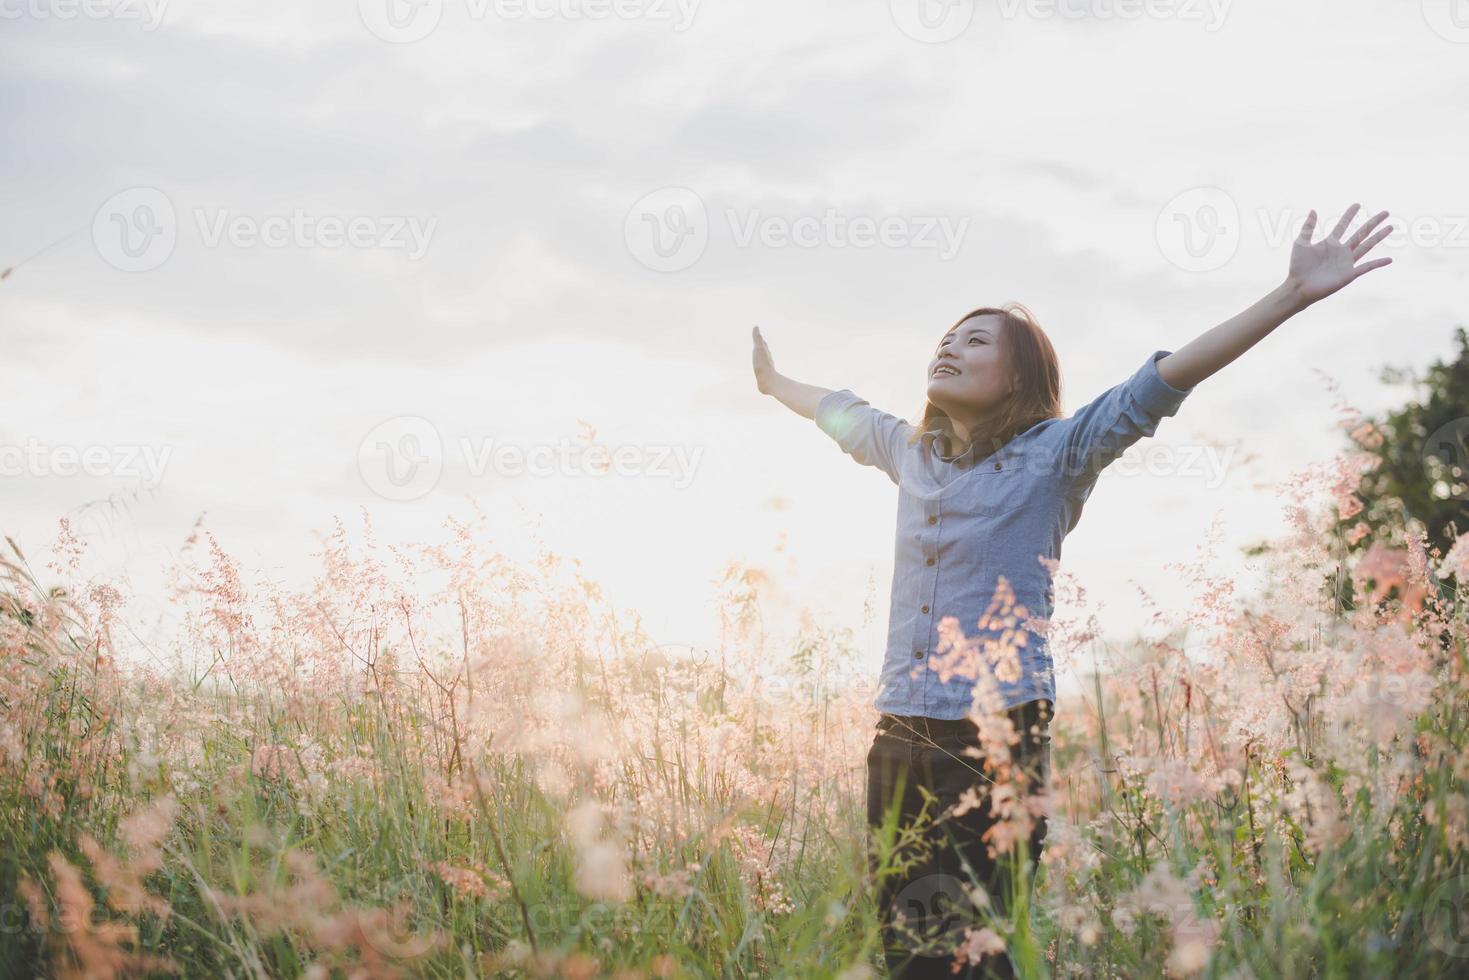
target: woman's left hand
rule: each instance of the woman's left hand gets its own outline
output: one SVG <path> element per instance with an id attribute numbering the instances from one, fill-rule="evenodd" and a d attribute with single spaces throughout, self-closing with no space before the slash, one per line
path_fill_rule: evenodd
<path id="1" fill-rule="evenodd" d="M 1330 234 L 1317 243 L 1310 240 L 1316 228 L 1317 213 L 1311 210 L 1293 246 L 1287 280 L 1295 289 L 1304 303 L 1313 303 L 1335 292 L 1365 273 L 1391 263 L 1393 259 L 1385 257 L 1358 265 L 1363 258 L 1393 230 L 1393 226 L 1385 225 L 1374 233 L 1374 229 L 1389 215 L 1387 211 L 1381 211 L 1365 222 L 1348 238 L 1343 238 L 1360 206 L 1354 202 L 1341 218 Z"/>

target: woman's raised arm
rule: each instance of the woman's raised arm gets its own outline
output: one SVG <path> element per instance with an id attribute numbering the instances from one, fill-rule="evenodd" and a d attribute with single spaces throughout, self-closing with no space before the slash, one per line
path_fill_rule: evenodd
<path id="1" fill-rule="evenodd" d="M 775 369 L 770 352 L 757 326 L 753 330 L 753 366 L 758 390 L 762 393 L 771 395 L 794 412 L 808 419 L 814 419 L 817 407 L 822 398 L 830 393 L 830 389 L 798 382 L 779 374 Z"/>
<path id="2" fill-rule="evenodd" d="M 1367 221 L 1349 238 L 1343 237 L 1360 207 L 1355 202 L 1345 213 L 1329 235 L 1318 242 L 1311 242 L 1317 219 L 1316 211 L 1311 210 L 1293 246 L 1286 280 L 1242 313 L 1216 326 L 1157 362 L 1159 377 L 1176 388 L 1187 390 L 1233 361 L 1287 319 L 1372 270 L 1392 263 L 1387 257 L 1357 264 L 1393 230 L 1391 224 L 1372 232 L 1389 214 L 1383 210 Z"/>

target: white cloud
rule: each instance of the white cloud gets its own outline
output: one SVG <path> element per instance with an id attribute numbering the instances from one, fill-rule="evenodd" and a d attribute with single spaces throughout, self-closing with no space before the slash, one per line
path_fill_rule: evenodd
<path id="1" fill-rule="evenodd" d="M 1233 2 L 1216 32 L 1180 19 L 1002 18 L 987 4 L 958 39 L 925 45 L 899 31 L 885 3 L 700 2 L 685 31 L 653 18 L 476 18 L 468 0 L 445 0 L 439 29 L 415 44 L 387 44 L 368 32 L 355 4 L 172 2 L 156 32 L 118 21 L 7 21 L 0 190 L 0 267 L 23 262 L 0 287 L 0 329 L 11 363 L 3 437 L 173 446 L 161 492 L 135 504 L 130 543 L 115 560 L 135 573 L 176 545 L 199 513 L 267 567 L 302 567 L 313 530 L 369 501 L 401 535 L 423 535 L 465 493 L 503 507 L 507 541 L 536 527 L 681 632 L 704 615 L 705 586 L 728 557 L 742 553 L 781 568 L 790 592 L 857 614 L 871 573 L 884 600 L 890 567 L 891 487 L 852 466 L 811 424 L 758 397 L 749 378 L 749 325 L 761 323 L 784 370 L 817 384 L 853 388 L 902 416 L 918 406 L 922 366 L 935 339 L 963 309 L 1013 298 L 1031 304 L 1061 350 L 1068 411 L 1127 375 L 1154 348 L 1174 349 L 1259 296 L 1284 273 L 1285 253 L 1263 230 L 1283 215 L 1338 211 L 1352 200 L 1448 222 L 1462 209 L 1464 48 L 1434 33 L 1415 5 Z M 1332 370 L 1364 404 L 1399 397 L 1376 386 L 1374 365 L 1422 362 L 1447 352 L 1469 249 L 1402 245 L 1394 266 L 1284 327 L 1199 391 L 1169 429 L 1246 440 L 1274 476 L 1333 449 L 1330 402 L 1309 368 Z M 703 447 L 700 476 L 681 492 L 654 480 L 479 481 L 449 466 L 438 490 L 419 504 L 384 504 L 359 485 L 356 441 L 381 420 L 406 412 L 432 417 L 445 433 L 553 440 L 587 419 L 610 437 Z M 739 246 L 717 226 L 702 257 L 682 273 L 649 271 L 622 238 L 633 202 L 668 185 L 692 188 L 716 217 L 732 207 L 792 219 L 834 208 L 847 218 L 934 214 L 971 222 L 960 251 L 947 261 L 924 249 Z M 207 247 L 193 221 L 199 210 L 247 215 L 417 216 L 437 223 L 422 259 L 384 248 Z M 89 238 L 98 205 L 134 185 L 162 188 L 182 217 L 174 253 L 152 273 L 109 267 Z M 1182 190 L 1217 185 L 1237 202 L 1244 221 L 1235 258 L 1212 273 L 1171 266 L 1154 235 L 1159 211 Z M 1100 518 L 1101 491 L 1066 552 L 1115 608 L 1127 609 L 1130 575 L 1162 591 L 1169 577 L 1150 554 L 1129 552 L 1115 520 Z M 117 481 L 9 482 L 5 531 L 44 542 L 58 514 L 130 489 Z M 1238 483 L 1169 505 L 1159 539 L 1186 540 L 1220 507 L 1254 537 L 1260 493 Z M 797 502 L 781 514 L 752 505 L 777 494 Z"/>

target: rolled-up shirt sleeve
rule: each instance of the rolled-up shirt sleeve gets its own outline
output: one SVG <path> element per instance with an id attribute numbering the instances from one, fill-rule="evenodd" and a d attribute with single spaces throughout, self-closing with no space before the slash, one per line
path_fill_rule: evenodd
<path id="1" fill-rule="evenodd" d="M 899 483 L 900 463 L 914 427 L 908 422 L 877 409 L 848 389 L 840 389 L 823 396 L 816 408 L 814 420 L 818 427 L 835 441 L 841 449 L 859 463 L 877 467 L 887 474 L 895 485 Z"/>
<path id="2" fill-rule="evenodd" d="M 1125 381 L 1107 390 L 1079 409 L 1060 426 L 1062 479 L 1071 487 L 1085 486 L 1095 481 L 1101 471 L 1141 438 L 1153 436 L 1163 418 L 1173 416 L 1193 388 L 1178 389 L 1164 381 L 1158 371 L 1157 362 L 1172 351 L 1157 350 Z"/>

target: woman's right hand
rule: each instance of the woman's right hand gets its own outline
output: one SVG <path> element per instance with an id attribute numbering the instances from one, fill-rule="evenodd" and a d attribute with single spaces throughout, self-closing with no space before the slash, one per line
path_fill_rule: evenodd
<path id="1" fill-rule="evenodd" d="M 754 326 L 753 331 L 753 367 L 758 390 L 763 394 L 771 394 L 775 381 L 778 377 L 769 349 L 760 333 L 759 326 Z"/>

